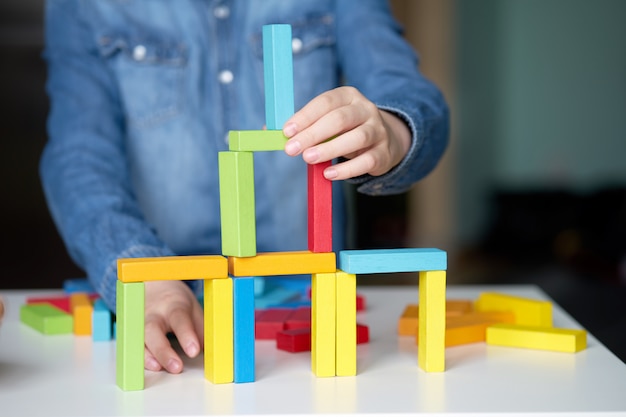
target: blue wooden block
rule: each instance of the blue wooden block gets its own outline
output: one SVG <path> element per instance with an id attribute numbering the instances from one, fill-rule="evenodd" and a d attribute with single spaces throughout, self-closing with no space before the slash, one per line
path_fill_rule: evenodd
<path id="1" fill-rule="evenodd" d="M 281 287 L 277 287 L 256 298 L 255 301 L 255 308 L 260 309 L 265 309 L 271 307 L 269 306 L 280 304 L 298 299 L 300 297 L 300 293 L 298 291 L 286 288 Z"/>
<path id="2" fill-rule="evenodd" d="M 72 293 L 82 292 L 87 293 L 94 293 L 96 292 L 89 281 L 85 278 L 78 278 L 76 279 L 68 279 L 63 282 L 63 286 L 64 292 L 69 294 Z"/>
<path id="3" fill-rule="evenodd" d="M 281 303 L 267 305 L 266 309 L 267 308 L 285 308 L 294 309 L 300 307 L 310 307 L 311 305 L 311 301 L 309 300 L 296 300 L 298 301 L 293 301 Z"/>
<path id="4" fill-rule="evenodd" d="M 434 271 L 447 270 L 447 255 L 445 251 L 439 249 L 429 248 L 403 248 L 401 249 L 354 250 L 348 250 L 340 251 L 339 258 L 339 269 L 352 274 L 396 273 L 401 272 Z"/>
<path id="5" fill-rule="evenodd" d="M 265 94 L 266 126 L 268 130 L 282 130 L 284 123 L 294 114 L 294 88 L 293 69 L 292 36 L 291 26 L 286 24 L 263 25 L 263 51 Z"/>
<path id="6" fill-rule="evenodd" d="M 102 299 L 96 299 L 93 306 L 92 317 L 92 341 L 111 341 L 113 332 L 112 326 L 113 327 L 112 313 L 108 308 Z"/>
<path id="7" fill-rule="evenodd" d="M 254 281 L 254 277 L 237 277 L 233 279 L 233 323 L 234 327 L 233 332 L 234 342 L 233 346 L 234 352 L 234 383 L 254 382 L 255 378 L 255 310 Z"/>

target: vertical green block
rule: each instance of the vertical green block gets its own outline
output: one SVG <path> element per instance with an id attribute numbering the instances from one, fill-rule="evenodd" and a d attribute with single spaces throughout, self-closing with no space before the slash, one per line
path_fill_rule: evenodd
<path id="1" fill-rule="evenodd" d="M 143 282 L 126 283 L 117 280 L 116 323 L 116 383 L 123 391 L 144 390 L 144 330 L 145 324 L 144 313 L 145 295 Z"/>
<path id="2" fill-rule="evenodd" d="M 73 316 L 49 304 L 46 303 L 42 304 L 27 304 L 20 307 L 20 321 L 34 329 L 46 335 L 69 334 L 73 334 Z"/>
<path id="3" fill-rule="evenodd" d="M 222 254 L 226 256 L 247 257 L 256 256 L 256 231 L 253 152 L 239 152 L 227 151 L 220 152 L 218 157 L 220 190 L 220 204 L 222 247 Z"/>

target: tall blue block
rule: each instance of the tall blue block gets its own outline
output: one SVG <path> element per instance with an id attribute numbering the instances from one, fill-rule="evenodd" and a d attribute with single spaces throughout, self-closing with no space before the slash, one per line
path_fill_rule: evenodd
<path id="1" fill-rule="evenodd" d="M 292 42 L 292 35 L 291 26 L 286 24 L 263 25 L 263 51 L 265 96 L 266 126 L 268 130 L 282 130 L 284 123 L 294 114 L 294 88 Z"/>
<path id="2" fill-rule="evenodd" d="M 254 382 L 255 378 L 255 316 L 254 277 L 235 277 L 233 280 L 233 319 L 234 329 L 233 333 L 234 341 L 234 383 Z"/>
<path id="3" fill-rule="evenodd" d="M 425 271 L 439 271 L 447 269 L 447 255 L 445 251 L 433 248 L 404 248 L 400 249 L 351 250 L 339 251 L 339 268 L 345 272 L 355 274 L 393 273 Z"/>

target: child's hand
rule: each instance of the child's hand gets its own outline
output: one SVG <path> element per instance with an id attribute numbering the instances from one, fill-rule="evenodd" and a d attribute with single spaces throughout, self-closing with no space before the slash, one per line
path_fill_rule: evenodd
<path id="1" fill-rule="evenodd" d="M 367 174 L 378 176 L 385 174 L 401 161 L 410 147 L 411 135 L 408 127 L 401 119 L 390 113 L 380 110 L 354 87 L 341 87 L 322 94 L 313 99 L 285 123 L 283 133 L 290 138 L 286 143 L 285 152 L 292 157 L 302 153 L 304 161 L 310 164 L 331 160 L 343 156 L 349 160 L 324 169 L 324 176 L 330 180 L 341 180 Z"/>
<path id="2" fill-rule="evenodd" d="M 203 339 L 203 315 L 202 308 L 190 289 L 184 282 L 176 281 L 153 281 L 145 283 L 145 369 L 156 371 L 163 369 L 171 373 L 180 373 L 183 369 L 183 364 L 181 359 L 172 347 L 167 335 L 170 332 L 174 334 L 183 350 L 190 357 L 195 357 L 202 351 Z"/>

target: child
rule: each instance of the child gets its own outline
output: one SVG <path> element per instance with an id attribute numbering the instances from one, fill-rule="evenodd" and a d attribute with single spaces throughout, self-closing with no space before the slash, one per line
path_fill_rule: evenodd
<path id="1" fill-rule="evenodd" d="M 262 129 L 265 120 L 261 29 L 264 24 L 285 23 L 292 24 L 296 113 L 281 127 L 288 140 L 284 152 L 267 152 L 254 154 L 258 252 L 306 249 L 306 164 L 334 160 L 338 161 L 323 173 L 328 180 L 347 180 L 357 185 L 360 192 L 377 195 L 405 192 L 435 166 L 447 145 L 448 111 L 441 93 L 417 71 L 417 57 L 404 40 L 385 0 L 220 1 L 82 2 L 75 0 L 48 0 L 46 10 L 46 57 L 49 69 L 48 92 L 52 103 L 48 122 L 49 140 L 41 159 L 41 176 L 49 207 L 72 258 L 86 271 L 91 282 L 112 310 L 115 306 L 116 262 L 118 258 L 221 253 L 217 152 L 229 149 L 225 139 L 229 130 Z M 145 335 L 145 367 L 153 371 L 182 372 L 182 362 L 166 336 L 173 332 L 187 356 L 194 357 L 203 349 L 202 310 L 195 297 L 199 282 L 161 282 L 146 282 Z M 343 203 L 340 187 L 334 187 L 334 229 L 343 232 Z M 343 246 L 343 235 L 338 232 L 333 239 L 336 250 Z"/>

